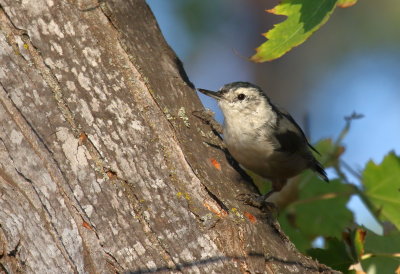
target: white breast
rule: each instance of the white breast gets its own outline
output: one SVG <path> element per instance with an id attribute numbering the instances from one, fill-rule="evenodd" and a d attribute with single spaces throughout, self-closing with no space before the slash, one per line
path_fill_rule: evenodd
<path id="1" fill-rule="evenodd" d="M 274 124 L 276 121 L 276 116 L 270 109 L 268 105 L 260 105 L 253 113 L 238 112 L 234 113 L 234 109 L 230 108 L 224 111 L 225 120 L 224 125 L 224 141 L 230 153 L 242 166 L 255 172 L 262 176 L 265 176 L 265 169 L 277 145 L 272 142 L 272 140 L 266 131 L 266 126 Z"/>
<path id="2" fill-rule="evenodd" d="M 273 144 L 266 140 L 258 140 L 254 138 L 254 134 L 252 132 L 253 128 L 248 124 L 240 126 L 230 127 L 228 126 L 224 127 L 224 141 L 229 151 L 234 158 L 241 164 L 245 167 L 251 170 L 256 171 L 258 165 L 266 161 L 273 152 L 274 148 Z"/>

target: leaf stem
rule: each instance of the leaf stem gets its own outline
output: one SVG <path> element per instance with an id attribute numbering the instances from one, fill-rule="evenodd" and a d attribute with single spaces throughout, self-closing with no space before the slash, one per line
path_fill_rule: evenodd
<path id="1" fill-rule="evenodd" d="M 365 254 L 361 256 L 361 260 L 365 260 L 370 258 L 373 257 L 387 257 L 394 258 L 392 257 L 399 258 L 400 258 L 400 253 L 368 253 L 366 254 Z"/>

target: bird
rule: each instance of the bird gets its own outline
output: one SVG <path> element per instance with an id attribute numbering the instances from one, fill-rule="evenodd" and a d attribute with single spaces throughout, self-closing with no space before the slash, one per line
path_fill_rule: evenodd
<path id="1" fill-rule="evenodd" d="M 270 195 L 281 190 L 286 184 L 289 179 L 308 169 L 313 170 L 323 181 L 330 182 L 323 166 L 314 156 L 312 151 L 319 153 L 308 141 L 302 129 L 289 113 L 285 110 L 272 103 L 270 99 L 259 86 L 246 82 L 233 82 L 225 85 L 217 92 L 205 89 L 198 89 L 198 91 L 217 100 L 219 106 L 222 111 L 224 118 L 222 135 L 226 148 L 235 160 L 243 167 L 271 181 L 272 187 L 270 191 L 262 196 L 263 201 L 267 199 Z"/>

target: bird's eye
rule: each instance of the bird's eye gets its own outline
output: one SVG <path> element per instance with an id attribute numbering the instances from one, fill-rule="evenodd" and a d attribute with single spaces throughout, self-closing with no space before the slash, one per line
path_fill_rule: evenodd
<path id="1" fill-rule="evenodd" d="M 246 96 L 244 94 L 240 94 L 237 96 L 238 100 L 244 100 Z"/>

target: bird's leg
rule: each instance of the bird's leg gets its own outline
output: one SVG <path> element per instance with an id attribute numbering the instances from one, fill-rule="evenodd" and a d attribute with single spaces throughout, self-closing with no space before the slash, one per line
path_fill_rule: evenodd
<path id="1" fill-rule="evenodd" d="M 287 179 L 275 179 L 273 180 L 272 181 L 272 189 L 267 193 L 263 195 L 265 199 L 269 198 L 273 193 L 281 191 L 284 186 L 286 185 L 287 181 Z"/>
<path id="2" fill-rule="evenodd" d="M 223 133 L 223 129 L 221 125 L 216 121 L 214 117 L 214 113 L 210 110 L 208 109 L 204 109 L 206 110 L 194 111 L 192 113 L 193 115 L 200 119 L 205 123 L 211 126 L 212 130 L 219 135 L 220 138 Z"/>

